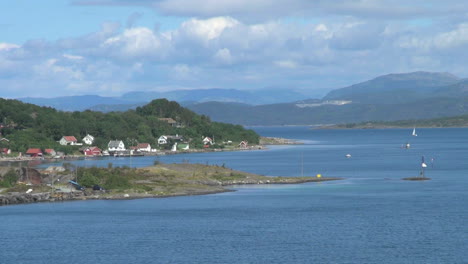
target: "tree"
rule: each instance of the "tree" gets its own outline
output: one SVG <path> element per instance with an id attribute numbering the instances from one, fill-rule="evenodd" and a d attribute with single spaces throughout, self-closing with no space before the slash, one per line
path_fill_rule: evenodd
<path id="1" fill-rule="evenodd" d="M 15 186 L 17 181 L 18 181 L 19 177 L 16 171 L 12 169 L 10 169 L 3 177 L 3 179 L 4 180 L 0 181 L 0 186 L 7 188 L 9 188 Z"/>

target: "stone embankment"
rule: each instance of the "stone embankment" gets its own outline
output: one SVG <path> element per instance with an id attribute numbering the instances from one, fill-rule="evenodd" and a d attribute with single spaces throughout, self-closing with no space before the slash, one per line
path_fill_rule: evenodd
<path id="1" fill-rule="evenodd" d="M 98 196 L 88 195 L 84 192 L 78 191 L 73 192 L 52 192 L 30 193 L 9 193 L 5 195 L 0 195 L 0 206 L 9 205 L 23 204 L 30 203 L 49 202 L 62 201 L 79 200 L 88 199 L 92 199 L 101 198 Z"/>

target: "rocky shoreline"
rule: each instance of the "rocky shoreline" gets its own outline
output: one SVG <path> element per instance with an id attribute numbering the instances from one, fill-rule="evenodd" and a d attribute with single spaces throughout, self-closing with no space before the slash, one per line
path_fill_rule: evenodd
<path id="1" fill-rule="evenodd" d="M 334 178 L 330 177 L 320 178 L 293 178 L 271 177 L 273 179 L 259 180 L 237 180 L 214 183 L 215 187 L 208 190 L 198 190 L 194 189 L 168 194 L 131 193 L 116 193 L 101 191 L 84 191 L 62 192 L 58 192 L 22 193 L 17 192 L 0 195 L 0 206 L 14 205 L 34 203 L 53 202 L 77 201 L 90 200 L 124 200 L 150 198 L 165 198 L 181 196 L 185 196 L 204 195 L 236 191 L 225 187 L 232 187 L 238 185 L 251 185 L 274 184 L 300 184 L 310 182 L 319 182 L 341 180 L 341 178 Z"/>
<path id="2" fill-rule="evenodd" d="M 303 144 L 300 142 L 295 140 L 283 138 L 275 137 L 261 137 L 260 140 L 260 145 L 292 145 Z"/>

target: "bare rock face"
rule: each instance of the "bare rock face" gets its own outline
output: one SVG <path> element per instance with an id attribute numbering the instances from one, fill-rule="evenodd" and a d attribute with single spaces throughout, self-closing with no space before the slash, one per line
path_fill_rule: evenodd
<path id="1" fill-rule="evenodd" d="M 25 203 L 31 203 L 49 201 L 50 199 L 50 193 L 46 192 L 47 193 L 36 193 L 32 194 L 22 193 L 12 193 L 9 195 L 0 195 L 0 205 L 20 204 Z"/>

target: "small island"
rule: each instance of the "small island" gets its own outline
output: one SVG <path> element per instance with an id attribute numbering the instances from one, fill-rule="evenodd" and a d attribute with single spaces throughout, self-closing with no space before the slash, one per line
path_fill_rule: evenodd
<path id="1" fill-rule="evenodd" d="M 235 170 L 222 166 L 184 163 L 180 164 L 164 164 L 156 162 L 154 166 L 144 168 L 114 167 L 110 163 L 107 168 L 77 168 L 67 164 L 63 167 L 52 167 L 42 171 L 29 168 L 22 168 L 10 169 L 0 177 L 0 205 L 6 205 L 26 203 L 97 199 L 127 199 L 150 198 L 211 194 L 232 191 L 228 186 L 254 184 L 296 184 L 310 182 L 319 182 L 337 180 L 342 178 L 322 177 L 280 177 L 264 176 Z M 7 168 L 1 168 L 4 172 Z"/>
<path id="2" fill-rule="evenodd" d="M 403 180 L 412 181 L 422 181 L 431 180 L 431 178 L 423 177 L 405 177 L 407 178 L 403 178 Z"/>

